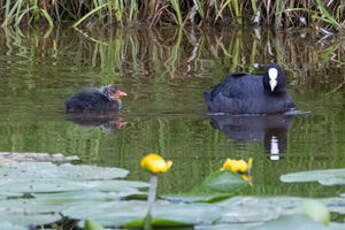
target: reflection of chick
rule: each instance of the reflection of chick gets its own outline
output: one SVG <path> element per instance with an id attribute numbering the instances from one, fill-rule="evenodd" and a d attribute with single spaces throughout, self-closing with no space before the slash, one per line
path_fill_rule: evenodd
<path id="1" fill-rule="evenodd" d="M 120 114 L 118 113 L 99 114 L 95 113 L 89 113 L 87 114 L 69 114 L 67 119 L 79 125 L 87 127 L 101 127 L 107 132 L 111 132 L 115 131 L 115 130 L 127 125 L 127 122 L 121 120 Z"/>

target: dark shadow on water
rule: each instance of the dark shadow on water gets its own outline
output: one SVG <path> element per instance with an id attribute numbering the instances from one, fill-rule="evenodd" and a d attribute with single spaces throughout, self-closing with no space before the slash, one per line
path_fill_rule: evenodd
<path id="1" fill-rule="evenodd" d="M 67 114 L 67 118 L 66 119 L 73 122 L 74 123 L 84 127 L 99 127 L 103 128 L 106 132 L 113 132 L 122 127 L 127 125 L 127 122 L 123 121 L 122 120 L 121 115 L 118 113 L 74 113 L 70 114 Z"/>
<path id="2" fill-rule="evenodd" d="M 235 116 L 227 115 L 209 116 L 211 126 L 216 129 L 218 129 L 225 133 L 229 139 L 240 142 L 263 142 L 265 147 L 265 151 L 270 154 L 269 158 L 272 160 L 278 160 L 282 159 L 281 153 L 285 153 L 287 150 L 287 134 L 294 121 L 294 115 L 277 114 L 275 115 L 251 115 Z"/>

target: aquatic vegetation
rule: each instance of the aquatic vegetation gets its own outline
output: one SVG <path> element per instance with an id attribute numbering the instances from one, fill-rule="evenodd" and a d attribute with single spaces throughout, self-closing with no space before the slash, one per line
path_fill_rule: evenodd
<path id="1" fill-rule="evenodd" d="M 154 153 L 150 153 L 141 160 L 141 167 L 152 173 L 156 174 L 159 173 L 163 173 L 167 172 L 170 168 L 172 166 L 173 162 L 169 160 L 170 161 L 166 161 L 159 155 Z"/>
<path id="2" fill-rule="evenodd" d="M 128 172 L 126 169 L 98 167 L 94 166 L 65 164 L 57 165 L 47 162 L 14 162 L 0 167 L 0 198 L 0 226 L 7 225 L 12 226 L 7 229 L 26 229 L 27 226 L 41 225 L 53 223 L 61 219 L 60 211 L 65 210 L 74 202 L 103 201 L 114 201 L 122 199 L 127 196 L 135 194 L 141 194 L 140 188 L 146 188 L 149 184 L 141 182 L 118 180 L 127 176 Z"/>
<path id="3" fill-rule="evenodd" d="M 222 200 L 231 196 L 240 190 L 248 187 L 248 184 L 252 186 L 251 177 L 247 175 L 241 175 L 237 173 L 229 171 L 219 171 L 212 173 L 207 177 L 205 179 L 201 185 L 201 189 L 197 189 L 201 191 L 207 191 L 203 193 L 207 194 L 207 196 L 203 198 L 200 198 L 200 201 L 212 202 Z"/>
<path id="4" fill-rule="evenodd" d="M 56 24 L 61 24 L 67 22 L 74 22 L 74 28 L 84 23 L 87 27 L 91 27 L 96 24 L 109 26 L 109 24 L 116 23 L 119 25 L 125 25 L 133 23 L 145 23 L 149 25 L 160 25 L 173 24 L 181 26 L 187 24 L 205 25 L 210 24 L 221 24 L 225 25 L 232 24 L 262 24 L 273 25 L 277 28 L 283 28 L 301 26 L 309 26 L 315 28 L 331 28 L 337 30 L 343 30 L 345 19 L 344 12 L 344 3 L 340 1 L 334 1 L 330 0 L 326 1 L 317 0 L 307 1 L 296 0 L 282 1 L 274 1 L 268 0 L 260 1 L 252 0 L 240 1 L 236 0 L 216 1 L 207 0 L 181 1 L 175 0 L 153 1 L 143 1 L 135 0 L 128 2 L 121 0 L 103 0 L 86 2 L 74 1 L 64 1 L 60 0 L 48 1 L 1 0 L 0 18 L 5 29 L 11 25 L 19 25 L 46 24 L 51 28 Z"/>
<path id="5" fill-rule="evenodd" d="M 305 171 L 292 173 L 284 174 L 280 176 L 280 180 L 283 182 L 289 183 L 298 182 L 312 182 L 316 181 L 322 185 L 328 186 L 341 185 L 345 185 L 345 168 L 340 168 L 342 169 L 335 169 L 315 170 Z"/>
<path id="6" fill-rule="evenodd" d="M 68 219 L 85 223 L 85 230 L 92 226 L 98 230 L 104 227 L 135 226 L 141 226 L 148 206 L 147 202 L 142 200 L 126 200 L 126 197 L 136 194 L 140 194 L 140 188 L 145 188 L 149 185 L 144 182 L 123 180 L 127 175 L 129 171 L 119 168 L 105 168 L 92 166 L 67 164 L 57 165 L 49 163 L 23 162 L 25 163 L 14 163 L 8 166 L 0 167 L 0 175 L 5 175 L 0 178 L 0 207 L 0 224 L 10 229 L 25 229 L 29 226 L 48 226 L 61 220 L 61 215 Z M 265 197 L 238 196 L 216 200 L 211 203 L 201 203 L 196 201 L 180 202 L 158 199 L 152 207 L 152 222 L 153 226 L 197 227 L 201 229 L 206 226 L 212 229 L 213 225 L 225 225 L 232 228 L 234 224 L 244 226 L 250 222 L 255 222 L 255 227 L 260 226 L 260 229 L 274 229 L 273 226 L 313 226 L 313 229 L 319 229 L 321 225 L 315 221 L 325 224 L 329 223 L 329 214 L 328 207 L 332 212 L 344 213 L 344 205 L 345 201 L 344 197 L 338 197 L 319 199 L 312 201 L 308 199 L 296 197 Z M 233 175 L 239 175 L 226 169 L 217 173 Z M 219 180 L 214 185 L 220 186 Z M 156 179 L 158 174 L 152 174 Z M 240 186 L 237 182 L 234 186 Z M 330 223 L 331 227 L 336 223 Z M 297 217 L 302 215 L 306 217 Z"/>

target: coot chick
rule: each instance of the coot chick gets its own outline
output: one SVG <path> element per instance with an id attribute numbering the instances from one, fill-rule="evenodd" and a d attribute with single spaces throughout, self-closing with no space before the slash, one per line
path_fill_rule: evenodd
<path id="1" fill-rule="evenodd" d="M 276 64 L 271 64 L 266 67 L 264 76 L 250 75 L 252 74 L 239 72 L 228 75 L 224 81 L 213 87 L 212 92 L 204 92 L 204 96 L 209 112 L 222 112 L 232 114 L 263 114 L 282 113 L 295 108 L 295 104 L 292 98 L 285 89 L 286 83 L 286 79 L 283 68 Z"/>
<path id="2" fill-rule="evenodd" d="M 127 95 L 126 93 L 120 90 L 115 86 L 109 85 L 111 86 L 105 86 L 98 89 L 87 89 L 83 91 L 78 93 L 70 98 L 65 102 L 66 108 L 67 113 L 94 112 L 116 111 L 120 110 L 122 104 L 120 98 Z"/>

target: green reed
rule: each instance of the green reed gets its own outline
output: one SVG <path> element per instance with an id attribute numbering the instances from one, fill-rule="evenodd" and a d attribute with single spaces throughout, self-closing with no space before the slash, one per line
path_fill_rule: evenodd
<path id="1" fill-rule="evenodd" d="M 177 21 L 175 18 L 176 24 L 181 25 L 182 25 L 182 17 L 180 8 L 179 1 L 177 0 L 171 0 L 171 3 L 176 13 Z"/>
<path id="2" fill-rule="evenodd" d="M 309 26 L 315 28 L 323 28 L 341 31 L 344 29 L 345 19 L 344 9 L 345 5 L 345 1 L 317 0 L 304 1 L 300 0 L 265 0 L 261 1 L 255 0 L 246 0 L 242 1 L 236 0 L 217 1 L 211 0 L 197 0 L 181 1 L 177 0 L 147 1 L 141 1 L 135 0 L 131 1 L 117 0 L 72 1 L 54 0 L 56 1 L 40 0 L 0 0 L 0 20 L 4 29 L 9 26 L 46 25 L 51 28 L 57 24 L 74 22 L 74 27 L 85 25 L 89 26 L 94 24 L 106 26 L 110 24 L 126 25 L 132 23 L 142 23 L 151 25 L 172 24 L 181 26 L 187 24 L 209 25 L 218 24 L 264 24 L 273 25 L 277 28 L 283 28 L 301 26 Z"/>

